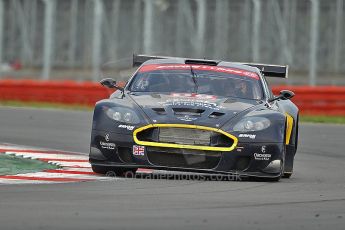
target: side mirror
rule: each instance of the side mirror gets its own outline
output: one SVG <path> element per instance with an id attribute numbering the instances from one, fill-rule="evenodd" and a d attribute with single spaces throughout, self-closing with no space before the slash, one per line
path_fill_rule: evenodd
<path id="1" fill-rule="evenodd" d="M 275 97 L 272 98 L 267 101 L 269 102 L 273 102 L 273 101 L 281 99 L 282 100 L 286 100 L 291 99 L 295 94 L 291 91 L 287 90 L 284 90 L 280 91 L 280 92 L 279 96 Z"/>
<path id="2" fill-rule="evenodd" d="M 109 88 L 117 88 L 115 87 L 116 85 L 116 81 L 111 78 L 104 78 L 106 79 L 102 79 L 100 82 L 101 85 L 106 87 Z"/>
<path id="3" fill-rule="evenodd" d="M 121 90 L 123 92 L 124 89 L 121 87 L 117 85 L 116 86 L 116 81 L 111 78 L 104 78 L 106 79 L 102 79 L 100 82 L 101 85 L 108 88 L 115 88 Z"/>
<path id="4" fill-rule="evenodd" d="M 279 98 L 280 96 L 281 98 L 279 99 L 286 100 L 290 99 L 295 96 L 295 94 L 291 91 L 287 90 L 283 90 L 281 91 L 280 92 Z"/>

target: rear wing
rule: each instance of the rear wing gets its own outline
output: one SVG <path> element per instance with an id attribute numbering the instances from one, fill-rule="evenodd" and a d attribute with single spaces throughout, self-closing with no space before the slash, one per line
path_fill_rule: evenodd
<path id="1" fill-rule="evenodd" d="M 241 63 L 235 62 L 235 64 L 239 64 L 246 65 L 258 68 L 265 77 L 273 77 L 284 78 L 288 78 L 288 66 L 286 65 L 272 65 L 268 64 L 248 63 Z M 179 57 L 159 56 L 154 56 L 138 54 L 134 54 L 133 57 L 133 67 L 135 67 L 139 66 L 145 62 L 152 59 L 172 59 L 177 58 Z M 217 65 L 220 61 L 211 60 L 203 59 L 191 59 L 183 58 L 186 59 L 186 64 L 190 64 L 209 65 Z"/>
<path id="2" fill-rule="evenodd" d="M 162 59 L 175 58 L 177 57 L 161 56 L 155 56 L 147 55 L 137 54 L 133 54 L 133 67 L 137 67 L 141 65 L 145 62 L 149 60 L 156 59 Z"/>
<path id="3" fill-rule="evenodd" d="M 288 78 L 288 65 L 276 65 L 266 64 L 248 63 L 239 63 L 246 65 L 258 68 L 265 77 L 273 77 L 284 78 Z"/>

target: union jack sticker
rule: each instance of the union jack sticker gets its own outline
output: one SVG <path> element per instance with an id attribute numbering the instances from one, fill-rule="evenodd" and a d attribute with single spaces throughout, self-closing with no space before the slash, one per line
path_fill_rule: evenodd
<path id="1" fill-rule="evenodd" d="M 143 146 L 133 145 L 133 155 L 138 156 L 144 156 L 145 154 L 145 147 Z"/>

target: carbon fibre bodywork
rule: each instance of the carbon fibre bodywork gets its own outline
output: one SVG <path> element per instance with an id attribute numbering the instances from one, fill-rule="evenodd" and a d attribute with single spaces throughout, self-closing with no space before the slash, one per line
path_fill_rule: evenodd
<path id="1" fill-rule="evenodd" d="M 129 89 L 136 73 L 128 82 L 123 92 L 119 90 L 112 94 L 110 98 L 97 102 L 94 111 L 91 139 L 90 156 L 90 162 L 94 168 L 115 169 L 121 168 L 125 169 L 146 168 L 210 173 L 237 174 L 249 176 L 279 179 L 283 175 L 291 175 L 293 168 L 293 160 L 297 149 L 298 129 L 298 108 L 289 100 L 270 100 L 273 96 L 260 70 L 250 66 L 227 62 L 218 62 L 218 66 L 233 68 L 252 72 L 258 75 L 264 94 L 262 99 L 256 100 L 251 99 L 192 94 L 181 94 L 142 92 L 134 92 Z M 256 131 L 239 131 L 234 127 L 244 119 L 254 117 L 264 118 L 270 122 L 269 127 Z M 115 120 L 109 115 L 109 111 L 115 108 L 124 108 L 135 112 L 136 122 L 130 124 L 122 121 Z M 185 64 L 186 59 L 179 58 L 146 61 L 142 66 L 156 64 Z"/>

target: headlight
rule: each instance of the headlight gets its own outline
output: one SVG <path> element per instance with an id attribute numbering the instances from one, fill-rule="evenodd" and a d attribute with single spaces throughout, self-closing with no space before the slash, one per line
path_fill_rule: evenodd
<path id="1" fill-rule="evenodd" d="M 140 120 L 136 113 L 132 110 L 127 108 L 121 107 L 114 107 L 112 108 L 108 108 L 110 109 L 106 110 L 106 115 L 110 118 L 116 121 L 131 124 L 137 124 L 141 121 Z"/>
<path id="2" fill-rule="evenodd" d="M 267 118 L 261 117 L 248 117 L 243 119 L 234 126 L 233 131 L 239 131 L 243 132 L 248 131 L 259 131 L 265 129 L 269 127 L 271 123 Z"/>

